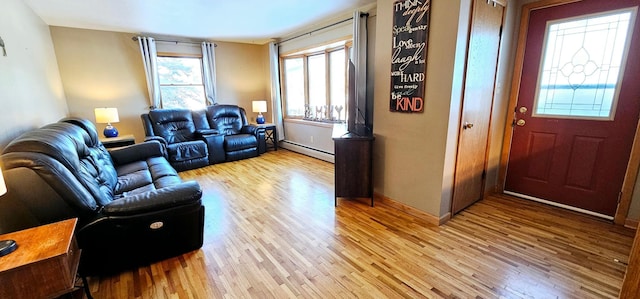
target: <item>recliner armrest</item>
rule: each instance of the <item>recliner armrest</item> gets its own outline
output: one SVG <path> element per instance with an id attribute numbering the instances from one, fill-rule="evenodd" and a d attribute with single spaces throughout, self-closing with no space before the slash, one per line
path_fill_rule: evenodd
<path id="1" fill-rule="evenodd" d="M 143 193 L 141 193 L 115 200 L 104 206 L 102 211 L 105 216 L 121 216 L 134 215 L 161 210 L 178 206 L 191 204 L 200 202 L 202 191 L 199 184 L 193 180 L 175 185 Z"/>
<path id="2" fill-rule="evenodd" d="M 118 165 L 126 164 L 137 161 L 145 160 L 150 157 L 164 157 L 164 150 L 162 145 L 158 142 L 145 142 L 143 143 L 136 144 L 121 148 L 110 150 L 109 152 L 114 163 Z"/>
<path id="3" fill-rule="evenodd" d="M 246 125 L 241 128 L 241 133 L 246 134 L 251 134 L 257 136 L 257 133 L 259 129 L 257 126 L 253 125 Z"/>
<path id="4" fill-rule="evenodd" d="M 196 129 L 196 134 L 198 137 L 202 137 L 208 135 L 212 135 L 219 134 L 219 131 L 215 129 L 198 129 L 197 131 Z"/>
<path id="5" fill-rule="evenodd" d="M 146 136 L 144 141 L 146 142 L 149 141 L 155 141 L 160 142 L 163 146 L 167 146 L 168 144 L 168 143 L 165 138 L 158 136 Z"/>

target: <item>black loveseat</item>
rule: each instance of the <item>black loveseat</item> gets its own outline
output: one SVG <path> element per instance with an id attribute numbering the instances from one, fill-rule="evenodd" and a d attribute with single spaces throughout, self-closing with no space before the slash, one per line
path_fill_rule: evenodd
<path id="1" fill-rule="evenodd" d="M 256 126 L 248 123 L 245 110 L 237 105 L 218 105 L 210 105 L 204 109 L 193 111 L 186 109 L 157 109 L 141 115 L 142 123 L 145 131 L 146 141 L 159 141 L 165 146 L 167 159 L 179 171 L 197 168 L 222 162 L 255 157 L 266 151 L 265 132 Z"/>
<path id="2" fill-rule="evenodd" d="M 89 120 L 70 118 L 25 133 L 14 140 L 5 148 L 0 158 L 9 192 L 0 199 L 0 234 L 75 217 L 79 218 L 75 234 L 82 252 L 80 271 L 84 276 L 117 271 L 160 260 L 200 248 L 203 244 L 204 208 L 201 202 L 202 191 L 198 183 L 193 181 L 183 182 L 175 171 L 164 157 L 161 144 L 157 142 L 148 142 L 110 151 L 106 150 L 99 140 L 94 126 Z"/>

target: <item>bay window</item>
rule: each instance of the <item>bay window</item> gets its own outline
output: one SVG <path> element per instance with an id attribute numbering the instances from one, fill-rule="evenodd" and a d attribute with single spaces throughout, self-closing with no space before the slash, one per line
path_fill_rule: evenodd
<path id="1" fill-rule="evenodd" d="M 331 122 L 344 122 L 346 110 L 347 74 L 347 62 L 349 43 L 343 41 L 288 55 L 282 56 L 283 96 L 286 118 L 296 118 L 314 121 Z"/>

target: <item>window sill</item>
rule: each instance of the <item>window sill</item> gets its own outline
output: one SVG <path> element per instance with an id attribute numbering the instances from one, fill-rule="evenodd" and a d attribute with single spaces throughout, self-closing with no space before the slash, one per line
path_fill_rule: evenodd
<path id="1" fill-rule="evenodd" d="M 326 128 L 332 128 L 337 124 L 344 124 L 344 122 L 329 122 L 317 121 L 301 119 L 288 118 L 283 121 L 286 123 L 300 124 L 305 125 L 321 127 Z"/>

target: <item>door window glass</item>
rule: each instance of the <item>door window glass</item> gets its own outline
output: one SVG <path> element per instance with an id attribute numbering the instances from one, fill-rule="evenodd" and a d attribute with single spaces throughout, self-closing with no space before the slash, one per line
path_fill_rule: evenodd
<path id="1" fill-rule="evenodd" d="M 543 55 L 536 92 L 535 105 L 533 116 L 546 117 L 557 117 L 598 119 L 609 120 L 613 119 L 626 54 L 631 33 L 630 26 L 635 16 L 635 8 L 594 15 L 582 16 L 577 18 L 552 21 L 547 24 Z"/>

